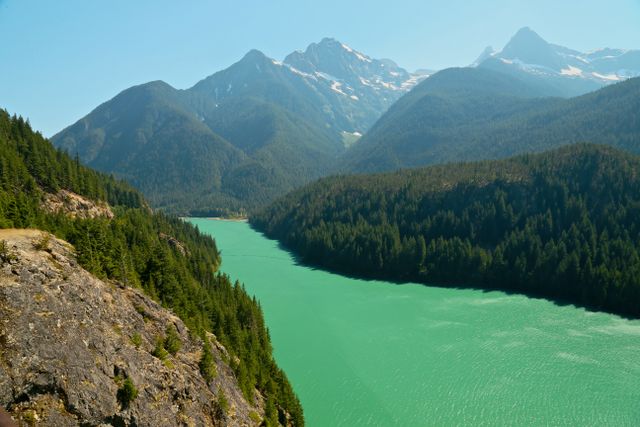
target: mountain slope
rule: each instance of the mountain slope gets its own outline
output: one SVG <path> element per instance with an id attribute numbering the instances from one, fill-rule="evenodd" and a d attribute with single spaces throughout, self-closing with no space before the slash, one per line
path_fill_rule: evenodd
<path id="1" fill-rule="evenodd" d="M 177 90 L 162 82 L 153 82 L 126 90 L 52 138 L 54 144 L 79 157 L 87 165 L 129 180 L 149 198 L 153 205 L 169 211 L 184 213 L 215 214 L 243 211 L 261 205 L 296 187 L 326 174 L 334 165 L 346 144 L 368 129 L 392 103 L 416 84 L 420 76 L 412 75 L 388 60 L 374 60 L 332 39 L 326 39 L 302 52 L 291 53 L 283 63 L 254 50 L 231 66 L 202 80 L 188 90 Z"/>
<path id="2" fill-rule="evenodd" d="M 505 160 L 452 164 L 386 174 L 343 176 L 322 179 L 286 196 L 251 218 L 252 225 L 290 248 L 306 262 L 357 276 L 444 285 L 506 290 L 557 299 L 640 318 L 640 176 L 640 158 L 605 146 L 577 144 L 540 154 L 523 156 Z"/>
<path id="3" fill-rule="evenodd" d="M 242 152 L 214 133 L 193 114 L 183 93 L 162 82 L 153 82 L 128 89 L 96 109 L 53 139 L 56 145 L 71 154 L 77 154 L 84 163 L 99 170 L 112 173 L 130 182 L 146 194 L 155 206 L 165 206 L 180 203 L 184 194 L 208 194 L 220 189 L 222 178 L 225 172 L 245 161 L 246 157 Z"/>
<path id="4" fill-rule="evenodd" d="M 634 152 L 640 152 L 638 143 L 640 112 L 640 78 L 632 79 L 583 96 L 567 100 L 555 98 L 530 98 L 539 90 L 526 82 L 486 69 L 452 69 L 443 71 L 426 80 L 392 107 L 344 158 L 343 169 L 351 171 L 380 171 L 454 161 L 499 158 L 525 152 L 540 151 L 569 143 L 586 142 L 610 144 Z"/>
<path id="5" fill-rule="evenodd" d="M 226 349 L 210 335 L 205 338 L 207 342 L 191 336 L 185 324 L 170 312 L 137 290 L 105 283 L 77 265 L 71 245 L 48 234 L 35 230 L 0 230 L 0 237 L 14 258 L 0 267 L 0 336 L 3 340 L 0 362 L 0 405 L 10 410 L 13 417 L 26 425 L 35 418 L 41 426 L 116 425 L 176 425 L 180 423 L 205 426 L 232 424 L 252 425 L 251 412 L 264 415 L 263 408 L 245 399 L 232 370 L 224 361 Z M 163 361 L 153 355 L 157 337 L 165 335 L 167 330 L 175 330 L 181 348 Z M 212 356 L 216 375 L 209 384 L 197 368 L 205 345 Z M 124 399 L 123 390 L 127 379 L 137 391 L 137 396 L 129 402 Z M 221 405 L 221 398 L 227 401 L 227 408 Z M 48 242 L 44 249 L 41 243 L 45 238 Z"/>
<path id="6" fill-rule="evenodd" d="M 519 30 L 500 52 L 486 51 L 474 62 L 475 66 L 496 70 L 532 82 L 545 82 L 555 90 L 549 95 L 568 97 L 581 95 L 612 83 L 622 81 L 628 78 L 640 76 L 640 51 L 616 49 L 602 49 L 586 53 L 549 43 L 528 27 Z"/>
<path id="7" fill-rule="evenodd" d="M 150 212 L 140 194 L 126 184 L 82 166 L 63 152 L 57 150 L 25 121 L 0 110 L 0 228 L 34 228 L 50 232 L 72 244 L 77 262 L 83 269 L 113 286 L 138 288 L 180 317 L 194 337 L 213 333 L 228 352 L 227 365 L 232 370 L 245 400 L 253 406 L 264 397 L 264 416 L 268 424 L 276 425 L 279 419 L 288 419 L 291 425 L 303 425 L 302 409 L 284 374 L 276 365 L 271 353 L 271 346 L 260 308 L 255 300 L 248 296 L 239 283 L 232 283 L 228 276 L 216 273 L 221 259 L 213 239 L 202 235 L 192 226 L 176 218 Z M 40 377 L 18 379 L 27 390 L 17 390 L 10 397 L 17 398 L 16 404 L 23 403 L 22 391 L 38 394 L 38 390 L 48 393 L 50 389 L 39 388 Z M 0 265 L 15 262 L 12 246 L 0 241 Z M 171 346 L 160 339 L 153 351 L 155 357 L 164 360 Z M 21 279 L 45 280 L 40 271 L 11 278 L 20 286 L 27 286 Z M 36 242 L 37 249 L 46 251 L 51 242 L 46 236 Z M 212 376 L 211 359 L 202 366 L 203 378 Z M 71 215 L 72 209 L 81 209 L 95 214 Z M 127 372 L 135 379 L 148 375 L 142 372 Z M 57 384 L 44 377 L 46 387 Z M 117 375 L 112 366 L 107 366 L 113 376 Z M 112 387 L 97 392 L 111 393 Z M 83 208 L 93 202 L 95 209 Z M 59 369 L 72 369 L 74 365 L 63 366 Z"/>

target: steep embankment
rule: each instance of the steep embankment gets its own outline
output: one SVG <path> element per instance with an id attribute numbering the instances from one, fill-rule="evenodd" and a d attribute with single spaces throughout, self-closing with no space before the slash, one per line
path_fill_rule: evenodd
<path id="1" fill-rule="evenodd" d="M 263 412 L 261 399 L 248 403 L 243 396 L 233 372 L 224 361 L 229 357 L 225 349 L 209 334 L 210 344 L 191 336 L 183 321 L 137 290 L 99 280 L 78 265 L 71 245 L 48 234 L 35 230 L 0 230 L 0 239 L 6 246 L 0 256 L 0 344 L 0 404 L 8 409 L 15 419 L 25 422 L 37 421 L 39 425 L 66 426 L 107 424 L 130 425 L 255 425 Z M 177 334 L 180 349 L 162 359 L 153 355 L 157 339 L 167 336 L 172 328 Z M 216 376 L 207 383 L 199 369 L 205 345 L 209 347 Z M 124 392 L 127 379 L 137 392 L 126 397 Z"/>
<path id="2" fill-rule="evenodd" d="M 244 399 L 253 405 L 264 399 L 264 420 L 266 425 L 304 425 L 302 409 L 284 374 L 275 363 L 267 330 L 258 303 L 245 292 L 242 285 L 217 271 L 221 259 L 214 240 L 199 233 L 197 229 L 179 219 L 151 212 L 140 194 L 124 183 L 84 167 L 64 153 L 56 149 L 24 120 L 0 111 L 0 229 L 40 229 L 51 233 L 73 245 L 75 263 L 106 283 L 140 291 L 179 317 L 189 329 L 191 337 L 206 339 L 207 334 L 214 333 L 229 355 L 222 358 L 226 367 L 219 371 L 231 370 Z M 60 354 L 54 354 L 34 340 L 26 337 L 25 350 L 35 359 L 52 360 L 52 354 L 62 362 L 59 366 L 73 373 L 78 355 L 73 347 L 60 346 Z M 166 340 L 155 342 L 154 355 L 166 360 L 166 352 L 175 351 L 176 332 L 170 327 L 165 330 Z M 107 400 L 112 398 L 112 390 L 86 380 L 79 383 L 78 393 L 96 393 Z M 71 321 L 75 310 L 88 316 L 96 315 L 84 296 L 68 297 L 76 306 L 62 321 Z M 9 299 L 14 310 L 28 312 L 39 299 L 37 293 L 33 298 Z M 22 286 L 40 273 L 27 269 L 14 280 Z M 115 372 L 123 392 L 134 393 L 132 381 Z M 106 358 L 118 358 L 118 342 L 100 349 Z M 5 403 L 6 409 L 14 411 L 14 406 L 32 400 L 26 395 Z M 149 331 L 145 330 L 136 339 L 144 349 L 151 341 Z M 29 372 L 16 372 L 12 381 L 34 381 Z M 126 373 L 133 381 L 147 375 L 134 370 L 139 365 L 132 365 Z M 211 378 L 213 373 L 206 363 L 202 370 L 203 377 Z M 124 319 L 113 318 L 112 322 L 128 325 L 126 313 L 112 313 L 125 315 Z M 194 353 L 196 339 L 185 347 L 188 353 Z M 168 381 L 165 374 L 159 372 L 156 381 Z M 5 262 L 12 260 L 3 244 Z M 123 418 L 121 425 L 134 425 L 133 421 Z M 68 375 L 62 374 L 54 380 L 64 382 Z M 33 329 L 39 320 L 46 324 L 46 319 L 33 318 Z M 3 329 L 13 336 L 13 324 Z M 177 385 L 169 394 L 180 393 Z M 20 318 L 12 313 L 7 320 Z M 36 245 L 46 249 L 45 241 Z M 54 306 L 64 312 L 68 307 Z M 172 424 L 181 422 L 177 417 Z"/>

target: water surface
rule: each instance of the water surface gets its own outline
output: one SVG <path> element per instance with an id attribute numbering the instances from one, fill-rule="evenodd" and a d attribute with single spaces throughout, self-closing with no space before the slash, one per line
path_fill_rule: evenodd
<path id="1" fill-rule="evenodd" d="M 399 285 L 378 281 L 357 280 L 298 265 L 291 255 L 244 223 L 201 219 L 191 219 L 201 230 L 214 236 L 222 253 L 222 270 L 245 283 L 247 291 L 260 300 L 271 335 L 276 359 L 287 374 L 302 403 L 308 426 L 424 426 L 475 425 L 640 426 L 640 321 L 628 321 L 612 315 L 590 312 L 570 306 L 561 307 L 547 301 L 496 292 L 445 289 L 413 284 Z"/>

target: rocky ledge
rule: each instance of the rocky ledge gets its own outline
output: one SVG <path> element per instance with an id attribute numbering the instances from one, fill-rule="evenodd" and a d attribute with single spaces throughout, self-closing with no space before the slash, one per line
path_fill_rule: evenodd
<path id="1" fill-rule="evenodd" d="M 109 205 L 104 202 L 96 202 L 72 192 L 65 190 L 59 190 L 56 194 L 44 193 L 41 206 L 45 211 L 53 213 L 62 213 L 70 217 L 75 218 L 87 219 L 92 218 L 105 218 L 112 219 L 114 215 Z"/>
<path id="2" fill-rule="evenodd" d="M 263 412 L 261 399 L 247 403 L 227 362 L 226 350 L 211 335 L 207 338 L 212 357 L 206 382 L 200 368 L 204 344 L 201 339 L 192 336 L 181 320 L 137 290 L 99 280 L 79 266 L 68 243 L 36 230 L 0 230 L 0 404 L 20 425 L 67 426 L 203 426 L 222 425 L 247 426 L 260 424 Z M 169 334 L 180 349 L 158 356 L 157 342 L 168 339 Z"/>

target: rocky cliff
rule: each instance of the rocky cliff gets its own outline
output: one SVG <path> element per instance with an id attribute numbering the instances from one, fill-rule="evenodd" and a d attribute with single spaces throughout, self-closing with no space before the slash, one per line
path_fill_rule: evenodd
<path id="1" fill-rule="evenodd" d="M 249 403 L 244 399 L 230 366 L 226 352 L 211 334 L 207 338 L 211 357 L 206 369 L 210 381 L 204 379 L 202 366 L 204 343 L 200 338 L 192 336 L 181 320 L 137 290 L 97 279 L 77 264 L 72 247 L 67 243 L 37 230 L 0 230 L 0 407 L 6 408 L 12 417 L 22 425 L 63 426 L 203 426 L 222 425 L 247 426 L 260 424 L 263 413 L 261 398 Z"/>
<path id="2" fill-rule="evenodd" d="M 64 214 L 72 218 L 80 218 L 85 219 L 102 217 L 112 219 L 114 216 L 113 212 L 108 204 L 104 202 L 97 202 L 89 199 L 67 190 L 59 190 L 56 194 L 45 193 L 41 207 L 46 211 L 53 214 L 60 213 Z"/>

